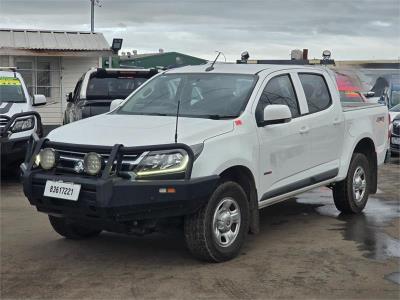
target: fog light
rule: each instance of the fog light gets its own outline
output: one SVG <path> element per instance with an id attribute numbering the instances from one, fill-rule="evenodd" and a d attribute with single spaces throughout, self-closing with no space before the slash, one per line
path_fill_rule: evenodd
<path id="1" fill-rule="evenodd" d="M 51 148 L 45 148 L 40 151 L 38 161 L 40 165 L 44 170 L 48 170 L 52 169 L 55 165 L 57 157 L 55 150 Z"/>
<path id="2" fill-rule="evenodd" d="M 84 169 L 87 174 L 92 175 L 97 175 L 101 170 L 103 162 L 102 158 L 99 154 L 92 152 L 88 153 L 87 153 L 84 158 Z"/>

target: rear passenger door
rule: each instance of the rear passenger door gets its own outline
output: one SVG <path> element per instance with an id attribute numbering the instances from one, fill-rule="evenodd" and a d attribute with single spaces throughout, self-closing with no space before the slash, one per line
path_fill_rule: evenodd
<path id="1" fill-rule="evenodd" d="M 326 73 L 312 70 L 314 72 L 298 72 L 298 77 L 302 87 L 308 108 L 308 113 L 303 117 L 308 121 L 309 131 L 308 133 L 311 139 L 311 150 L 310 161 L 312 168 L 310 175 L 324 175 L 321 173 L 334 173 L 339 166 L 339 161 L 341 150 L 343 145 L 344 127 L 344 119 L 341 105 L 338 97 L 338 93 L 330 93 L 336 89 L 332 79 Z"/>

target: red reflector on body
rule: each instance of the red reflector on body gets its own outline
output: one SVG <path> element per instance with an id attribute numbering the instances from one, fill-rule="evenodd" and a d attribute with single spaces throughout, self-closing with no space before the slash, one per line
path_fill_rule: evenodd
<path id="1" fill-rule="evenodd" d="M 234 121 L 236 123 L 234 124 L 238 126 L 242 125 L 242 121 L 239 119 Z"/>

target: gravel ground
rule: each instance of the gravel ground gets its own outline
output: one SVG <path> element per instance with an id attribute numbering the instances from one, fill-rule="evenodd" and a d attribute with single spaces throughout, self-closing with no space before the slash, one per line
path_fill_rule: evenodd
<path id="1" fill-rule="evenodd" d="M 400 295 L 399 275 L 400 251 L 399 231 L 400 201 L 400 169 L 398 159 L 380 168 L 379 193 L 371 197 L 364 214 L 350 217 L 341 215 L 334 207 L 330 189 L 322 188 L 305 193 L 296 198 L 265 209 L 261 212 L 261 233 L 254 236 L 249 236 L 240 256 L 235 260 L 220 264 L 209 264 L 195 261 L 186 249 L 182 233 L 178 230 L 169 234 L 154 234 L 143 237 L 127 236 L 109 233 L 104 233 L 97 238 L 83 241 L 64 240 L 51 229 L 46 215 L 38 213 L 28 203 L 23 194 L 21 186 L 15 179 L 3 179 L 1 187 L 1 299 L 16 298 L 100 299 L 119 298 L 158 299 L 186 299 L 190 298 L 215 299 L 254 299 L 277 298 L 313 299 L 318 298 L 399 299 Z"/>

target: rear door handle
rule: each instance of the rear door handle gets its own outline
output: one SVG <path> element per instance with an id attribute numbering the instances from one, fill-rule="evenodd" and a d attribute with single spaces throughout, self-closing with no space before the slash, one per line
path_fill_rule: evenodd
<path id="1" fill-rule="evenodd" d="M 301 134 L 305 134 L 309 132 L 309 127 L 308 126 L 304 126 L 300 128 L 299 133 Z"/>
<path id="2" fill-rule="evenodd" d="M 333 125 L 339 125 L 341 122 L 342 121 L 338 118 L 337 118 L 333 120 Z"/>

